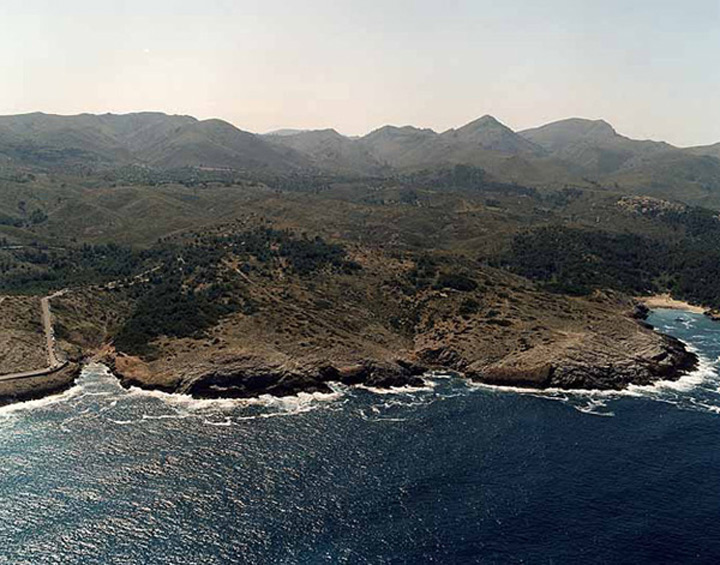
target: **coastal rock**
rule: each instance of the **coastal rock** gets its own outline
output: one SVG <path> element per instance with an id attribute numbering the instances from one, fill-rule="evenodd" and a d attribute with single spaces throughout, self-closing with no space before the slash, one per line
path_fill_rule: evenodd
<path id="1" fill-rule="evenodd" d="M 643 303 L 639 302 L 634 305 L 634 309 L 631 315 L 635 319 L 643 321 L 647 319 L 650 313 L 650 308 Z"/>
<path id="2" fill-rule="evenodd" d="M 328 381 L 336 381 L 348 385 L 363 385 L 382 388 L 409 386 L 423 386 L 423 381 L 419 376 L 427 371 L 426 368 L 404 360 L 400 360 L 395 363 L 366 362 L 352 365 L 336 367 L 327 366 L 320 369 L 320 377 Z"/>
<path id="3" fill-rule="evenodd" d="M 552 378 L 555 371 L 555 367 L 549 363 L 531 367 L 526 367 L 516 366 L 512 367 L 496 366 L 489 366 L 479 372 L 471 372 L 466 375 L 474 381 L 497 386 L 508 386 L 534 388 L 542 389 L 551 386 Z"/>
<path id="4" fill-rule="evenodd" d="M 287 363 L 283 364 L 254 355 L 236 355 L 220 359 L 212 366 L 201 364 L 186 367 L 177 371 L 171 380 L 166 374 L 152 370 L 151 365 L 137 358 L 116 354 L 109 365 L 125 387 L 135 386 L 142 388 L 187 394 L 197 398 L 251 398 L 267 394 L 280 397 L 295 395 L 299 393 L 332 393 L 329 383 L 336 382 L 348 385 L 363 385 L 380 388 L 411 386 L 423 386 L 423 381 L 418 375 L 427 372 L 425 368 L 407 360 L 388 362 L 367 361 L 351 364 L 319 364 L 315 361 Z"/>
<path id="5" fill-rule="evenodd" d="M 713 321 L 720 321 L 720 310 L 714 309 L 709 309 L 704 312 L 704 315 Z"/>
<path id="6" fill-rule="evenodd" d="M 546 292 L 515 276 L 493 271 L 485 290 L 470 301 L 465 292 L 427 290 L 411 298 L 385 322 L 375 314 L 362 322 L 361 310 L 350 310 L 352 323 L 348 327 L 347 312 L 313 308 L 298 311 L 284 300 L 254 316 L 239 314 L 227 318 L 208 335 L 181 339 L 161 338 L 152 344 L 154 354 L 147 360 L 113 353 L 113 366 L 123 385 L 181 393 L 203 398 L 275 396 L 331 392 L 333 383 L 384 388 L 423 385 L 422 374 L 430 370 L 456 373 L 486 384 L 542 389 L 547 388 L 612 390 L 680 377 L 695 368 L 698 360 L 678 341 L 652 330 L 644 320 L 649 310 L 640 301 L 613 291 L 598 291 L 587 297 L 569 297 Z M 360 296 L 363 307 L 371 303 Z"/>
<path id="7" fill-rule="evenodd" d="M 201 374 L 194 377 L 190 383 L 184 386 L 178 391 L 192 396 L 196 398 L 249 398 L 268 394 L 279 397 L 295 395 L 301 392 L 310 393 L 329 393 L 333 391 L 324 383 L 310 375 L 301 373 L 276 370 L 270 367 L 262 367 L 252 371 L 243 369 L 222 373 Z"/>
<path id="8" fill-rule="evenodd" d="M 80 374 L 81 366 L 75 363 L 69 363 L 58 370 L 40 376 L 10 380 L 0 382 L 0 405 L 4 405 L 18 402 L 38 399 L 55 394 L 61 393 L 72 387 Z"/>
<path id="9" fill-rule="evenodd" d="M 476 381 L 494 385 L 526 387 L 542 389 L 547 388 L 601 390 L 621 390 L 630 385 L 649 385 L 660 380 L 676 380 L 697 368 L 698 358 L 694 353 L 688 351 L 683 343 L 673 337 L 657 334 L 658 340 L 646 339 L 645 334 L 639 333 L 635 340 L 637 348 L 632 355 L 624 354 L 617 347 L 591 340 L 555 350 L 532 351 L 474 371 L 468 375 Z"/>

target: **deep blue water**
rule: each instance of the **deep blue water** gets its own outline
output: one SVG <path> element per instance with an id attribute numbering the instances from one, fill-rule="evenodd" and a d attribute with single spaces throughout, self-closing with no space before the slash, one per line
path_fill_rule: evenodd
<path id="1" fill-rule="evenodd" d="M 714 369 L 720 354 L 720 325 L 688 313 L 658 311 L 650 321 L 694 346 L 705 362 L 700 372 L 678 383 L 615 394 L 518 393 L 469 385 L 457 378 L 433 378 L 426 390 L 385 394 L 359 389 L 322 397 L 255 401 L 197 401 L 154 393 L 124 391 L 100 366 L 87 369 L 77 387 L 59 397 L 0 409 L 0 563 L 214 564 L 219 563 L 715 563 L 720 562 L 720 380 Z"/>

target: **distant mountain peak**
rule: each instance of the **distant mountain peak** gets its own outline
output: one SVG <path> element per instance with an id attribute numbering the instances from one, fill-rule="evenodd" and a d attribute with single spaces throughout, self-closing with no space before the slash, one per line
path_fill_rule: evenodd
<path id="1" fill-rule="evenodd" d="M 435 133 L 433 129 L 427 128 L 419 128 L 415 126 L 410 125 L 398 126 L 388 124 L 380 127 L 370 133 L 399 132 L 404 132 L 409 133 L 414 132 L 418 132 Z"/>
<path id="2" fill-rule="evenodd" d="M 566 136 L 575 139 L 580 137 L 591 138 L 611 138 L 619 135 L 613 126 L 603 119 L 596 119 L 596 120 L 574 117 L 550 123 L 545 125 L 520 132 L 525 137 L 531 138 L 536 134 L 540 134 L 546 132 L 556 135 Z"/>
<path id="3" fill-rule="evenodd" d="M 345 138 L 346 137 L 339 133 L 336 129 L 332 128 L 323 128 L 325 129 L 310 130 L 303 133 L 307 134 L 314 135 L 322 137 Z"/>
<path id="4" fill-rule="evenodd" d="M 447 142 L 455 144 L 460 143 L 478 146 L 485 150 L 514 155 L 521 154 L 542 154 L 542 149 L 516 133 L 510 128 L 502 123 L 493 116 L 485 115 L 457 129 L 450 129 L 441 135 Z"/>
<path id="5" fill-rule="evenodd" d="M 348 139 L 333 128 L 325 128 L 323 129 L 285 129 L 275 130 L 264 134 L 265 136 L 278 138 L 279 137 L 285 137 L 290 138 L 294 137 L 317 138 L 337 138 Z"/>
<path id="6" fill-rule="evenodd" d="M 515 133 L 509 128 L 492 115 L 486 114 L 456 129 L 452 128 L 444 133 L 449 133 L 454 132 L 462 134 L 466 134 L 472 132 L 482 130 L 500 130 Z"/>
<path id="7" fill-rule="evenodd" d="M 466 125 L 471 125 L 478 126 L 498 126 L 507 127 L 495 117 L 489 114 L 486 114 Z"/>
<path id="8" fill-rule="evenodd" d="M 311 130 L 304 129 L 284 128 L 273 130 L 262 135 L 271 136 L 291 136 L 307 132 Z"/>
<path id="9" fill-rule="evenodd" d="M 580 126 L 585 128 L 588 135 L 610 135 L 614 136 L 619 135 L 615 129 L 610 123 L 603 119 L 589 120 L 590 119 L 575 118 L 574 122 Z"/>

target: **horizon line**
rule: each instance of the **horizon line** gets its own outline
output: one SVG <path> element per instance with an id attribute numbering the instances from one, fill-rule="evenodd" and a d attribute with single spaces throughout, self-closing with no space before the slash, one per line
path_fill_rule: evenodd
<path id="1" fill-rule="evenodd" d="M 644 142 L 664 143 L 676 149 L 689 149 L 703 147 L 710 147 L 720 142 L 696 145 L 677 145 L 662 139 L 644 138 L 636 138 L 620 133 L 611 122 L 603 118 L 590 118 L 578 116 L 571 116 L 557 119 L 538 125 L 520 129 L 514 129 L 492 114 L 486 113 L 463 124 L 440 131 L 430 127 L 423 127 L 412 124 L 396 125 L 392 123 L 383 124 L 362 134 L 354 134 L 342 133 L 334 127 L 315 127 L 311 128 L 282 126 L 263 132 L 253 131 L 249 129 L 244 129 L 228 119 L 216 116 L 202 118 L 188 113 L 173 113 L 162 110 L 139 110 L 124 112 L 116 112 L 112 111 L 100 112 L 59 113 L 36 110 L 34 111 L 11 114 L 0 114 L 0 119 L 38 115 L 53 117 L 68 118 L 87 116 L 99 117 L 106 116 L 116 116 L 120 117 L 145 114 L 153 114 L 174 117 L 190 118 L 200 122 L 217 120 L 222 121 L 242 131 L 259 136 L 271 135 L 275 132 L 287 130 L 303 133 L 326 131 L 333 131 L 350 140 L 361 138 L 387 127 L 392 127 L 400 129 L 410 127 L 422 131 L 430 131 L 438 135 L 459 129 L 485 118 L 491 118 L 514 133 L 520 135 L 524 132 L 559 123 L 575 120 L 602 123 L 607 125 L 619 136 L 633 141 Z"/>

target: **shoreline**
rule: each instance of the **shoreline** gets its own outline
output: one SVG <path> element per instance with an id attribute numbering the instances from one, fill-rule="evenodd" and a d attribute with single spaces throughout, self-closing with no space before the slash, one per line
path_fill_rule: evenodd
<path id="1" fill-rule="evenodd" d="M 681 340 L 656 332 L 661 338 L 657 343 L 637 338 L 645 358 L 607 359 L 615 351 L 600 343 L 593 351 L 597 354 L 586 363 L 574 363 L 572 356 L 556 356 L 541 366 L 523 364 L 506 368 L 486 367 L 465 372 L 451 362 L 439 365 L 438 360 L 418 365 L 415 360 L 399 359 L 389 362 L 368 359 L 352 364 L 342 364 L 338 367 L 328 364 L 288 368 L 267 364 L 255 358 L 252 363 L 241 360 L 220 370 L 216 367 L 199 366 L 193 371 L 187 370 L 184 379 L 166 383 L 152 377 L 148 367 L 138 359 L 139 367 L 119 361 L 134 359 L 106 349 L 84 358 L 102 362 L 126 389 L 132 386 L 149 391 L 159 391 L 172 394 L 186 394 L 197 399 L 255 398 L 267 394 L 277 397 L 294 396 L 298 393 L 330 393 L 329 383 L 339 383 L 387 390 L 397 386 L 428 386 L 422 375 L 434 370 L 460 372 L 469 382 L 492 387 L 522 389 L 526 391 L 556 389 L 568 391 L 620 391 L 631 385 L 650 385 L 660 381 L 677 381 L 697 369 L 698 359 Z M 23 383 L 9 381 L 0 386 L 0 405 L 60 392 L 77 377 L 80 367 L 63 367 L 56 378 L 34 376 Z M 665 308 L 705 314 L 705 309 L 663 294 L 635 298 L 649 309 Z M 635 333 L 646 331 L 639 328 Z"/>
<path id="2" fill-rule="evenodd" d="M 0 381 L 0 407 L 17 403 L 41 399 L 63 393 L 74 385 L 82 370 L 82 365 L 75 363 L 67 363 L 67 364 L 46 374 L 43 374 Z"/>
<path id="3" fill-rule="evenodd" d="M 688 311 L 692 313 L 705 314 L 709 309 L 704 307 L 690 304 L 690 303 L 672 298 L 670 294 L 662 294 L 658 295 L 637 297 L 637 300 L 641 302 L 650 309 L 667 309 Z"/>

